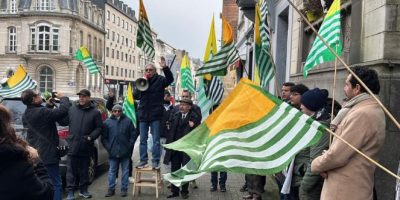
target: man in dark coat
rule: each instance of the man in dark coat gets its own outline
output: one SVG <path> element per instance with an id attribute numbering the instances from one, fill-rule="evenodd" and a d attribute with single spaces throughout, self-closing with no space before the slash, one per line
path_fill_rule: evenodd
<path id="1" fill-rule="evenodd" d="M 68 116 L 69 101 L 68 97 L 63 97 L 62 93 L 58 93 L 58 98 L 60 98 L 60 104 L 59 108 L 52 109 L 41 105 L 43 102 L 42 98 L 39 93 L 31 89 L 28 89 L 21 93 L 21 100 L 27 107 L 23 116 L 23 121 L 24 127 L 28 128 L 27 139 L 30 145 L 37 149 L 40 157 L 44 164 L 52 181 L 54 190 L 54 200 L 61 200 L 62 196 L 62 183 L 59 171 L 59 156 L 57 153 L 57 146 L 59 145 L 58 130 L 57 132 L 56 122 Z"/>
<path id="2" fill-rule="evenodd" d="M 104 128 L 102 134 L 101 140 L 103 145 L 109 153 L 109 168 L 108 179 L 109 185 L 107 194 L 104 196 L 110 197 L 115 194 L 116 178 L 116 171 L 118 170 L 118 166 L 121 165 L 122 174 L 121 179 L 121 196 L 126 198 L 128 189 L 129 181 L 129 163 L 137 136 L 132 120 L 122 113 L 122 107 L 117 104 L 112 107 L 112 115 L 104 123 Z"/>
<path id="3" fill-rule="evenodd" d="M 76 94 L 79 95 L 79 101 L 73 104 L 69 111 L 69 131 L 68 142 L 70 146 L 70 149 L 68 153 L 67 164 L 67 187 L 68 193 L 67 200 L 74 200 L 74 189 L 77 188 L 77 180 L 79 177 L 79 190 L 80 188 L 79 196 L 86 198 L 91 198 L 92 196 L 88 191 L 89 180 L 88 171 L 90 161 L 90 157 L 94 152 L 94 142 L 101 133 L 102 125 L 102 121 L 100 111 L 96 109 L 95 105 L 90 98 L 90 91 L 83 89 Z"/>
<path id="4" fill-rule="evenodd" d="M 171 121 L 171 129 L 169 137 L 167 139 L 167 144 L 178 140 L 186 135 L 199 125 L 201 121 L 201 117 L 198 116 L 195 112 L 190 109 L 193 103 L 190 99 L 182 99 L 180 102 L 180 112 L 174 114 Z M 171 150 L 168 149 L 164 158 L 164 164 L 171 162 L 171 171 L 173 172 L 179 170 L 182 166 L 186 165 L 190 158 L 188 155 L 183 152 Z M 182 185 L 181 194 L 183 199 L 188 199 L 188 188 L 189 184 L 187 183 Z M 173 193 L 166 197 L 168 198 L 179 197 L 179 188 L 173 185 L 172 184 L 171 191 Z"/>
<path id="5" fill-rule="evenodd" d="M 153 142 L 152 151 L 152 165 L 153 169 L 159 169 L 160 156 L 161 152 L 160 145 L 160 137 L 161 119 L 162 121 L 164 107 L 163 106 L 164 89 L 172 83 L 174 79 L 172 73 L 169 68 L 166 64 L 165 60 L 162 56 L 160 64 L 164 73 L 165 77 L 157 74 L 155 66 L 152 64 L 148 64 L 145 68 L 145 75 L 148 81 L 149 86 L 147 90 L 143 91 L 135 90 L 135 98 L 140 100 L 138 111 L 139 126 L 140 132 L 140 146 L 139 150 L 140 154 L 140 162 L 137 167 L 142 168 L 147 167 L 148 162 L 147 145 L 149 126 L 151 130 Z"/>

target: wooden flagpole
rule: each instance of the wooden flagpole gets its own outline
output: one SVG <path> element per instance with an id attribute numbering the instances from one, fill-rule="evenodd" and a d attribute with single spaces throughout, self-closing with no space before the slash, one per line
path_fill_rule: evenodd
<path id="1" fill-rule="evenodd" d="M 333 90 L 332 94 L 332 98 L 331 115 L 331 121 L 333 121 L 334 116 L 333 112 L 334 114 L 335 100 L 335 94 L 336 86 L 337 70 L 337 58 L 335 58 L 334 70 L 333 87 L 332 92 Z M 331 134 L 329 138 L 330 138 L 329 147 L 332 142 L 333 138 L 333 137 Z M 336 46 L 336 53 L 338 48 L 338 43 Z"/>
<path id="2" fill-rule="evenodd" d="M 399 130 L 400 128 L 400 124 L 393 116 L 390 112 L 375 95 L 365 84 L 350 68 L 345 62 L 329 45 L 322 37 L 318 32 L 313 26 L 300 11 L 293 3 L 291 0 L 287 0 L 289 3 L 296 11 L 302 18 L 310 27 L 317 36 L 325 45 L 345 67 L 349 72 L 363 87 L 377 102 L 381 107 L 383 110 L 393 122 L 397 127 Z"/>
<path id="3" fill-rule="evenodd" d="M 328 128 L 325 128 L 325 130 L 329 132 L 329 133 L 337 138 L 343 142 L 347 145 L 352 149 L 371 162 L 389 174 L 395 178 L 399 180 L 400 180 L 400 176 L 397 175 L 392 172 L 374 160 L 368 156 L 366 155 L 351 144 L 345 140 L 340 136 L 335 133 Z"/>

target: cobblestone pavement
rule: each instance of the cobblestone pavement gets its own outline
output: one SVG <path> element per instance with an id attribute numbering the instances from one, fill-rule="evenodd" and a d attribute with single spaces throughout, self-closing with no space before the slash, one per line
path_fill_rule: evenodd
<path id="1" fill-rule="evenodd" d="M 228 177 L 226 185 L 228 191 L 224 192 L 216 191 L 218 192 L 210 192 L 210 174 L 205 175 L 196 180 L 198 187 L 198 189 L 189 188 L 189 199 L 198 200 L 240 200 L 243 196 L 247 194 L 246 192 L 240 192 L 240 187 L 241 188 L 244 182 L 244 174 L 238 174 L 228 173 Z M 129 192 L 129 196 L 124 198 L 120 196 L 120 178 L 116 189 L 116 195 L 108 198 L 104 197 L 107 191 L 107 184 L 108 186 L 107 177 L 107 166 L 102 166 L 100 169 L 100 174 L 90 186 L 89 190 L 93 195 L 92 199 L 99 200 L 106 200 L 113 199 L 117 200 L 132 199 L 132 194 L 132 190 L 133 184 L 130 184 Z M 267 183 L 265 188 L 266 192 L 262 196 L 263 200 L 278 200 L 278 189 L 275 182 L 272 177 L 267 177 Z M 139 195 L 135 194 L 135 197 L 133 199 L 148 200 L 156 199 L 155 193 L 155 188 L 147 187 L 143 187 Z M 164 181 L 164 186 L 160 195 L 159 193 L 159 199 L 165 199 L 170 194 L 170 190 L 165 186 L 169 184 Z M 135 145 L 133 165 L 135 166 L 138 162 L 139 153 L 138 152 L 138 147 L 139 146 Z M 176 197 L 171 200 L 178 199 L 183 199 L 180 197 Z M 162 173 L 165 171 L 162 167 Z M 76 198 L 79 195 L 75 194 Z"/>

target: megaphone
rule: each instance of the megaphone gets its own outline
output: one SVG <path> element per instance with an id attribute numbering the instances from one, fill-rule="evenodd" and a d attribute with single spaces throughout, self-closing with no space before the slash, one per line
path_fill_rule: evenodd
<path id="1" fill-rule="evenodd" d="M 148 80 L 145 78 L 138 78 L 135 82 L 136 88 L 140 91 L 146 91 L 148 89 L 149 85 Z"/>

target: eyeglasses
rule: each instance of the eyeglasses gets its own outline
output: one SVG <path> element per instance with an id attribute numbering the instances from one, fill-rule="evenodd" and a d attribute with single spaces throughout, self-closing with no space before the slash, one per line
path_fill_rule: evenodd
<path id="1" fill-rule="evenodd" d="M 181 98 L 189 98 L 189 96 L 181 96 Z"/>
<path id="2" fill-rule="evenodd" d="M 149 72 L 155 70 L 150 68 L 149 69 L 145 69 L 146 72 Z"/>
<path id="3" fill-rule="evenodd" d="M 114 110 L 111 112 L 118 113 L 122 113 L 122 110 Z"/>

